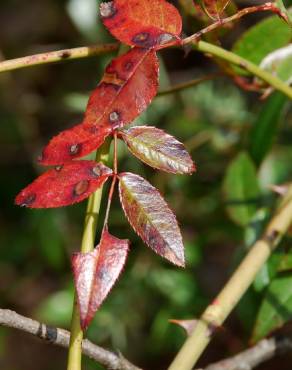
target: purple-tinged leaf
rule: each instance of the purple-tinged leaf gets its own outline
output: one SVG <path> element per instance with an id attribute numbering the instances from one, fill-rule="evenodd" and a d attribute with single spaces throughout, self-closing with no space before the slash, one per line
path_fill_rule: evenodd
<path id="1" fill-rule="evenodd" d="M 15 201 L 17 205 L 33 208 L 49 208 L 67 206 L 83 200 L 96 190 L 103 185 L 103 184 L 112 173 L 112 170 L 101 163 L 97 163 L 94 161 L 72 161 L 62 166 L 59 166 L 44 173 L 35 180 L 18 194 Z"/>
<path id="2" fill-rule="evenodd" d="M 100 243 L 92 252 L 86 253 L 75 253 L 72 258 L 72 266 L 79 307 L 81 324 L 82 330 L 86 329 L 93 317 L 113 286 L 119 275 L 125 263 L 129 247 L 129 240 L 121 240 L 111 235 L 105 230 L 102 235 Z"/>
<path id="3" fill-rule="evenodd" d="M 175 264 L 180 266 L 184 266 L 184 249 L 181 234 L 175 216 L 157 190 L 143 178 L 135 174 L 129 173 L 123 173 L 119 175 L 119 190 L 121 203 L 125 213 L 132 227 L 147 245 L 152 248 L 155 252 Z"/>
<path id="4" fill-rule="evenodd" d="M 177 174 L 189 174 L 195 171 L 195 166 L 190 156 L 186 150 L 183 144 L 170 135 L 161 130 L 154 127 L 144 126 L 137 126 L 129 129 L 120 131 L 120 134 L 133 154 L 148 165 L 158 169 Z"/>

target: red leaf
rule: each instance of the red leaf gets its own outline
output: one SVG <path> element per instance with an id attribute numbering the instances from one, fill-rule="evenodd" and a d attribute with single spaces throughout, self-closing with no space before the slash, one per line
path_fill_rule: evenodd
<path id="1" fill-rule="evenodd" d="M 194 0 L 194 4 L 203 10 L 211 19 L 215 20 L 219 20 L 221 15 L 226 7 L 230 1 L 231 0 Z"/>
<path id="2" fill-rule="evenodd" d="M 113 129 L 120 127 L 134 120 L 150 103 L 153 97 L 156 95 L 158 86 L 158 74 L 159 66 L 157 57 L 154 51 L 137 48 L 134 48 L 125 54 L 113 60 L 107 67 L 104 75 L 99 85 L 90 97 L 86 110 L 84 123 L 90 125 L 101 126 L 99 125 L 109 126 Z"/>
<path id="3" fill-rule="evenodd" d="M 77 253 L 72 256 L 72 264 L 76 289 L 77 293 L 81 322 L 81 326 L 84 330 L 88 326 L 98 308 L 106 297 L 117 279 L 124 265 L 127 255 L 129 244 L 129 240 L 121 240 L 110 235 L 106 229 L 102 235 L 100 243 L 92 252 L 86 253 Z"/>
<path id="4" fill-rule="evenodd" d="M 46 172 L 39 177 L 17 195 L 15 202 L 18 205 L 33 208 L 48 208 L 66 206 L 81 201 L 86 198 L 103 184 L 112 173 L 112 170 L 101 163 L 97 163 L 93 161 L 73 161 L 63 165 L 59 166 Z"/>
<path id="5" fill-rule="evenodd" d="M 54 137 L 44 149 L 40 158 L 39 159 L 39 163 L 43 165 L 59 165 L 70 161 L 75 158 L 83 157 L 99 147 L 104 141 L 107 136 L 111 133 L 112 129 L 110 126 L 101 126 L 97 128 L 93 126 L 89 126 L 81 124 L 62 132 L 58 135 Z"/>
<path id="6" fill-rule="evenodd" d="M 184 266 L 184 249 L 180 232 L 175 216 L 157 190 L 143 178 L 137 175 L 130 173 L 123 173 L 119 175 L 119 189 L 121 204 L 128 219 L 133 228 L 146 244 L 152 248 L 157 253 L 171 262 L 180 266 Z"/>
<path id="7" fill-rule="evenodd" d="M 182 29 L 182 20 L 180 15 L 176 8 L 165 0 L 115 0 L 110 2 L 101 3 L 100 8 L 101 16 L 104 24 L 115 37 L 122 42 L 129 45 L 147 48 L 157 47 L 174 39 L 178 40 Z"/>
<path id="8" fill-rule="evenodd" d="M 144 126 L 138 126 L 136 127 L 132 127 L 127 130 L 119 131 L 123 139 L 124 139 L 130 150 L 134 155 L 147 164 L 155 168 L 169 172 L 178 174 L 191 173 L 196 169 L 190 156 L 186 150 L 183 144 L 170 135 L 161 130 L 154 127 Z"/>

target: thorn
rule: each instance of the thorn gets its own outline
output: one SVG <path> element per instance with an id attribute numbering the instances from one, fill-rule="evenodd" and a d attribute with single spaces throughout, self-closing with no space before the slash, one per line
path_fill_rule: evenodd
<path id="1" fill-rule="evenodd" d="M 269 184 L 268 188 L 277 194 L 281 196 L 285 196 L 287 194 L 289 186 L 287 185 L 289 184 L 273 185 L 274 184 L 270 185 Z"/>

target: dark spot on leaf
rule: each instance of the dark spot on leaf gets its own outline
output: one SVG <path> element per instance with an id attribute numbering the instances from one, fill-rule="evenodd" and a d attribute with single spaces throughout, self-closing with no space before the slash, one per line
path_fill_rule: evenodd
<path id="1" fill-rule="evenodd" d="M 36 194 L 32 193 L 33 194 L 29 194 L 21 203 L 20 206 L 22 207 L 26 206 L 30 206 L 36 199 Z"/>
<path id="2" fill-rule="evenodd" d="M 74 144 L 69 147 L 69 152 L 71 155 L 75 155 L 79 153 L 81 149 L 81 144 Z"/>
<path id="3" fill-rule="evenodd" d="M 115 123 L 115 122 L 119 121 L 120 117 L 120 114 L 116 111 L 114 111 L 110 113 L 109 118 L 109 119 L 111 123 Z"/>
<path id="4" fill-rule="evenodd" d="M 61 171 L 61 170 L 63 167 L 63 165 L 59 165 L 55 167 L 55 169 L 57 172 Z"/>
<path id="5" fill-rule="evenodd" d="M 109 2 L 104 2 L 100 4 L 100 13 L 102 18 L 108 18 L 106 19 L 113 17 L 117 12 L 116 7 L 115 9 L 113 1 Z"/>
<path id="6" fill-rule="evenodd" d="M 132 42 L 137 45 L 141 47 L 143 47 L 147 48 L 152 47 L 155 43 L 155 41 L 154 40 L 150 38 L 150 34 L 146 32 L 142 32 L 137 34 L 132 38 Z"/>
<path id="7" fill-rule="evenodd" d="M 76 184 L 76 185 L 74 189 L 74 191 L 73 191 L 75 196 L 79 196 L 85 193 L 88 189 L 89 185 L 89 181 L 87 180 L 83 180 Z"/>
<path id="8" fill-rule="evenodd" d="M 100 167 L 98 166 L 96 166 L 92 168 L 92 172 L 94 176 L 98 177 L 101 176 L 102 172 Z"/>
<path id="9" fill-rule="evenodd" d="M 133 66 L 133 62 L 129 61 L 127 61 L 124 65 L 124 70 L 129 71 L 131 70 Z"/>

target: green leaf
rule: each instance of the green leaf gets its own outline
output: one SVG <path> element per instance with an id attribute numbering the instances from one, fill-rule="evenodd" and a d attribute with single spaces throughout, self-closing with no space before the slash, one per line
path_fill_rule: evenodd
<path id="1" fill-rule="evenodd" d="M 292 275 L 276 278 L 270 285 L 267 290 L 259 311 L 257 317 L 252 337 L 252 341 L 255 342 L 263 338 L 276 329 L 280 327 L 288 321 L 292 319 Z"/>
<path id="2" fill-rule="evenodd" d="M 185 148 L 183 144 L 170 135 L 161 130 L 154 127 L 144 126 L 136 126 L 126 130 L 122 130 L 120 133 L 133 155 L 134 155 L 142 161 L 152 167 L 169 172 L 179 174 L 191 174 L 195 169 L 194 163 Z"/>
<path id="3" fill-rule="evenodd" d="M 226 173 L 223 184 L 223 191 L 229 215 L 234 222 L 242 226 L 247 225 L 255 213 L 256 212 L 259 194 L 259 188 L 255 166 L 247 153 L 242 152 L 230 163 Z"/>
<path id="4" fill-rule="evenodd" d="M 276 50 L 269 54 L 261 61 L 260 66 L 261 68 L 278 77 L 289 84 L 292 82 L 292 43 L 286 46 Z"/>
<path id="5" fill-rule="evenodd" d="M 252 128 L 250 132 L 250 142 L 249 151 L 252 158 L 258 167 L 266 155 L 270 150 L 272 146 L 279 124 L 283 111 L 283 109 L 287 100 L 285 96 L 278 92 L 274 92 L 267 100 L 263 106 L 259 114 L 257 120 L 253 124 Z"/>
<path id="6" fill-rule="evenodd" d="M 254 26 L 248 29 L 237 41 L 234 45 L 232 51 L 242 57 L 256 64 L 260 64 L 264 57 L 273 51 L 286 45 L 290 42 L 292 35 L 292 30 L 286 23 L 277 16 L 271 16 L 258 23 Z"/>

